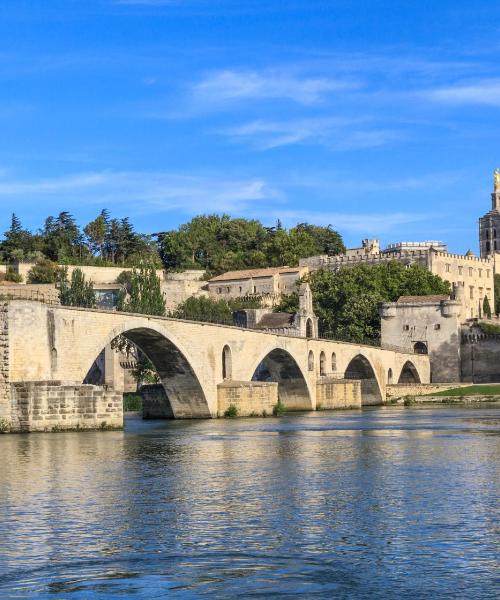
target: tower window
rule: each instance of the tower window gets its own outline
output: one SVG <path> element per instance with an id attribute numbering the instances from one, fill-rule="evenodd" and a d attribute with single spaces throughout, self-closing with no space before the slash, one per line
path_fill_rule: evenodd
<path id="1" fill-rule="evenodd" d="M 486 252 L 489 253 L 491 249 L 490 242 L 488 241 L 486 241 Z"/>

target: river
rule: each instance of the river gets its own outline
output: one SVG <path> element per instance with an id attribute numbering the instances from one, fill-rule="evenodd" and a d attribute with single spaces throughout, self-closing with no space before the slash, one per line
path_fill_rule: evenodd
<path id="1" fill-rule="evenodd" d="M 492 598 L 500 596 L 498 569 L 500 406 L 383 407 L 354 411 L 295 414 L 280 418 L 190 421 L 143 421 L 138 417 L 127 417 L 125 431 L 6 435 L 0 437 L 0 597 L 5 598 L 339 598 Z"/>

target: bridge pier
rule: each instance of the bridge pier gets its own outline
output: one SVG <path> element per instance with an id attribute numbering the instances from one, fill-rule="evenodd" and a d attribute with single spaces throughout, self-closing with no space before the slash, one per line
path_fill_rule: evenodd
<path id="1" fill-rule="evenodd" d="M 116 394 L 121 390 L 117 355 L 109 346 L 118 336 L 124 336 L 138 346 L 154 365 L 169 401 L 175 418 L 208 418 L 217 416 L 228 397 L 235 394 L 248 412 L 259 412 L 259 407 L 271 406 L 271 387 L 255 385 L 259 382 L 274 384 L 278 395 L 289 411 L 354 405 L 359 403 L 354 391 L 361 386 L 361 405 L 384 403 L 387 382 L 412 374 L 426 384 L 429 380 L 430 368 L 428 356 L 328 340 L 302 338 L 242 328 L 120 312 L 47 305 L 27 300 L 13 300 L 0 304 L 0 429 L 16 422 L 18 409 L 22 421 L 26 413 L 45 417 L 31 421 L 66 424 L 72 421 L 72 415 L 91 415 L 87 408 L 91 405 L 94 416 L 81 417 L 82 425 L 100 426 L 107 414 L 114 425 L 121 423 L 122 415 L 115 405 L 116 397 L 110 397 L 106 406 L 107 394 Z M 97 358 L 104 354 L 107 387 L 81 386 Z M 327 381 L 330 373 L 344 373 L 349 382 Z M 42 386 L 21 387 L 27 382 L 43 382 Z"/>

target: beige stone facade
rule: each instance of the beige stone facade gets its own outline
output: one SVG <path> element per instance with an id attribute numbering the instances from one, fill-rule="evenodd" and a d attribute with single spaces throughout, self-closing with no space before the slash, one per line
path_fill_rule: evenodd
<path id="1" fill-rule="evenodd" d="M 256 382 L 226 381 L 218 385 L 217 389 L 218 395 L 218 405 L 217 416 L 223 417 L 226 411 L 233 405 L 237 411 L 237 416 L 269 416 L 273 414 L 273 410 L 278 402 L 278 384 L 274 382 Z"/>
<path id="2" fill-rule="evenodd" d="M 431 366 L 431 382 L 452 382 L 461 380 L 461 371 L 460 360 L 461 316 L 463 308 L 459 301 L 451 300 L 445 296 L 422 296 L 420 297 L 403 297 L 394 303 L 385 303 L 380 307 L 381 321 L 381 338 L 383 346 L 398 347 L 407 351 L 414 351 L 429 355 Z M 393 384 L 402 383 L 393 373 L 388 383 Z"/>
<path id="3" fill-rule="evenodd" d="M 317 408 L 324 410 L 339 409 L 362 408 L 362 403 L 361 398 L 362 394 L 360 381 L 347 380 L 330 377 L 323 377 L 318 380 L 316 396 Z"/>
<path id="4" fill-rule="evenodd" d="M 387 263 L 394 260 L 406 265 L 418 264 L 447 281 L 453 286 L 459 285 L 463 286 L 465 292 L 461 299 L 464 306 L 463 318 L 476 318 L 482 316 L 484 298 L 488 297 L 490 307 L 494 307 L 494 284 L 495 262 L 493 257 L 479 258 L 471 254 L 461 255 L 438 251 L 432 247 L 424 250 L 415 250 L 383 252 L 378 254 L 326 256 L 316 256 L 301 260 L 300 264 L 314 270 L 322 268 L 334 270 L 359 265 L 366 265 L 370 266 Z"/>
<path id="5" fill-rule="evenodd" d="M 211 298 L 218 299 L 225 299 L 241 297 L 257 297 L 268 300 L 270 304 L 277 303 L 282 295 L 288 295 L 298 291 L 297 282 L 308 273 L 308 267 L 273 267 L 272 268 L 241 270 L 243 271 L 231 271 L 215 277 L 208 281 L 208 291 Z"/>
<path id="6" fill-rule="evenodd" d="M 312 410 L 316 408 L 318 379 L 335 373 L 344 375 L 348 379 L 361 380 L 362 404 L 383 404 L 389 369 L 398 378 L 410 362 L 422 382 L 429 382 L 429 361 L 427 356 L 327 340 L 299 338 L 234 327 L 115 312 L 51 306 L 36 302 L 16 300 L 0 306 L 0 414 L 11 415 L 10 386 L 15 383 L 60 381 L 62 385 L 79 386 L 84 381 L 97 356 L 119 335 L 123 334 L 146 353 L 155 366 L 175 418 L 198 418 L 216 416 L 218 412 L 218 385 L 229 380 L 241 382 L 262 381 L 278 383 L 278 396 L 289 410 Z M 106 378 L 110 390 L 113 383 Z"/>

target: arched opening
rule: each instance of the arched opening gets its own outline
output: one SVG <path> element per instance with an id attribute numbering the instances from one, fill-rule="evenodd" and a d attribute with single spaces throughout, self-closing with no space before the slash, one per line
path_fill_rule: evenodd
<path id="1" fill-rule="evenodd" d="M 312 319 L 307 319 L 306 326 L 306 337 L 308 338 L 312 338 L 313 336 L 313 324 Z"/>
<path id="2" fill-rule="evenodd" d="M 387 381 L 388 385 L 391 385 L 393 382 L 393 373 L 392 368 L 389 368 L 388 370 Z"/>
<path id="3" fill-rule="evenodd" d="M 160 406 L 162 402 L 161 390 L 164 389 L 163 406 L 164 418 L 172 417 L 183 418 L 205 418 L 211 416 L 207 401 L 200 383 L 189 362 L 176 345 L 161 333 L 153 329 L 141 327 L 125 331 L 112 341 L 111 346 L 119 339 L 131 342 L 140 352 L 130 366 L 137 370 L 138 366 L 137 357 L 144 356 L 147 360 L 146 368 L 157 374 L 160 385 L 154 386 L 155 398 Z M 83 382 L 97 384 L 108 383 L 114 374 L 109 372 L 112 368 L 118 374 L 120 366 L 106 359 L 105 352 L 101 352 L 90 368 Z M 103 381 L 96 381 L 98 375 Z M 146 406 L 144 406 L 144 414 L 146 417 Z M 161 409 L 156 416 L 160 417 Z M 118 359 L 118 353 L 114 360 Z"/>
<path id="4" fill-rule="evenodd" d="M 223 349 L 222 356 L 222 370 L 223 380 L 228 380 L 232 379 L 232 359 L 231 350 L 229 346 L 225 345 Z"/>
<path id="5" fill-rule="evenodd" d="M 427 344 L 424 342 L 419 341 L 414 344 L 414 352 L 417 354 L 428 354 L 428 351 Z"/>
<path id="6" fill-rule="evenodd" d="M 332 373 L 336 373 L 337 371 L 337 360 L 336 353 L 334 352 L 332 352 L 331 359 L 331 367 Z"/>
<path id="7" fill-rule="evenodd" d="M 275 349 L 268 354 L 261 362 L 253 374 L 252 381 L 266 381 L 278 383 L 278 397 L 288 410 L 312 410 L 312 404 L 306 381 L 297 363 L 294 359 L 286 350 L 280 349 Z"/>
<path id="8" fill-rule="evenodd" d="M 489 253 L 491 248 L 490 243 L 489 241 L 486 241 L 486 252 Z"/>
<path id="9" fill-rule="evenodd" d="M 362 405 L 374 405 L 382 403 L 382 395 L 373 369 L 369 361 L 362 355 L 356 355 L 350 362 L 346 370 L 345 375 L 345 379 L 353 379 L 361 381 L 361 397 Z"/>
<path id="10" fill-rule="evenodd" d="M 312 350 L 310 350 L 308 356 L 308 370 L 310 371 L 314 371 L 314 354 Z"/>
<path id="11" fill-rule="evenodd" d="M 421 383 L 421 381 L 417 370 L 411 361 L 407 361 L 404 365 L 401 372 L 398 382 L 400 384 L 414 384 Z"/>
<path id="12" fill-rule="evenodd" d="M 320 376 L 325 376 L 326 374 L 326 356 L 324 352 L 322 351 L 320 354 Z"/>

